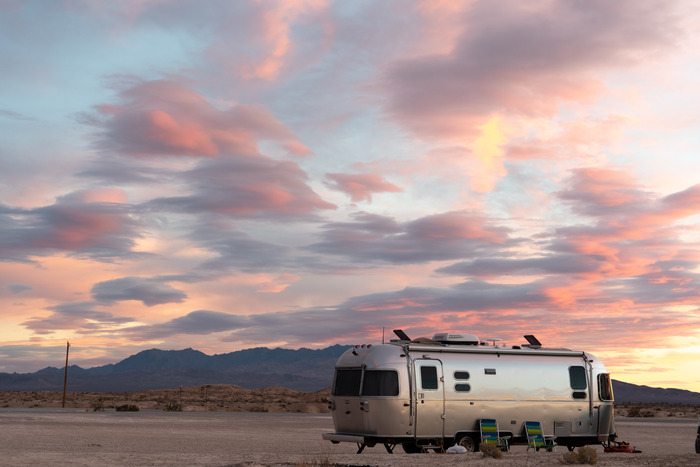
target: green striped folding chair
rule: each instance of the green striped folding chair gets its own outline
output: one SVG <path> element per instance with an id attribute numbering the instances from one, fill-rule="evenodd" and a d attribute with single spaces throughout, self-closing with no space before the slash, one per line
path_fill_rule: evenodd
<path id="1" fill-rule="evenodd" d="M 481 443 L 492 444 L 504 451 L 509 451 L 509 446 L 507 440 L 504 438 L 499 436 L 499 431 L 497 421 L 494 419 L 481 419 L 480 421 Z"/>
<path id="2" fill-rule="evenodd" d="M 524 424 L 526 435 L 528 439 L 528 452 L 531 447 L 536 451 L 542 448 L 547 449 L 548 452 L 556 451 L 556 444 L 553 436 L 546 436 L 543 431 L 541 423 L 538 421 L 526 421 Z"/>

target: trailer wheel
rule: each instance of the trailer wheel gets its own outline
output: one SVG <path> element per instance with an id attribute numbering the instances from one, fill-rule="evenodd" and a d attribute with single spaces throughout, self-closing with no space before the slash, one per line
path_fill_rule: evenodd
<path id="1" fill-rule="evenodd" d="M 457 444 L 463 447 L 468 451 L 466 452 L 474 452 L 478 450 L 477 445 L 475 439 L 473 438 L 469 435 L 464 435 L 458 440 Z"/>

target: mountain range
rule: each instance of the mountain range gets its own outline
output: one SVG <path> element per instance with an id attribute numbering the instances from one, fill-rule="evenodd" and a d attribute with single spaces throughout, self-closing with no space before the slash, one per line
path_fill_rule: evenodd
<path id="1" fill-rule="evenodd" d="M 339 357 L 350 346 L 336 345 L 321 349 L 284 349 L 254 348 L 210 356 L 190 348 L 182 350 L 144 350 L 117 363 L 86 369 L 74 365 L 68 367 L 68 390 L 75 392 L 121 392 L 195 386 L 210 384 L 232 384 L 252 389 L 273 386 L 280 386 L 302 391 L 316 391 L 331 387 L 334 365 Z M 616 403 L 663 403 L 700 404 L 700 393 L 677 389 L 654 388 L 613 380 L 613 387 Z M 47 367 L 34 373 L 0 373 L 0 391 L 59 391 L 63 389 L 64 368 Z"/>

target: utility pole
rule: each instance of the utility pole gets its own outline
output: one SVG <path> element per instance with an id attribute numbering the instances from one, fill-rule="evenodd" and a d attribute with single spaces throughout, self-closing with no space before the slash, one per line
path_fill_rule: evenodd
<path id="1" fill-rule="evenodd" d="M 68 357 L 70 344 L 67 340 L 66 359 L 65 369 L 64 376 L 64 382 L 63 393 L 62 408 L 65 408 L 66 396 L 67 379 L 68 361 Z"/>
<path id="2" fill-rule="evenodd" d="M 210 386 L 211 385 L 206 385 L 201 389 L 203 389 L 205 397 L 205 412 L 208 412 L 208 389 Z"/>

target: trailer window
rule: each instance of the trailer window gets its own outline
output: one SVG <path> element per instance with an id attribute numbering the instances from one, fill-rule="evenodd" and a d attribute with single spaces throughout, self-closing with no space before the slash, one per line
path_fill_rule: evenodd
<path id="1" fill-rule="evenodd" d="M 333 395 L 338 396 L 358 396 L 360 393 L 360 385 L 362 370 L 360 369 L 337 369 L 336 371 Z"/>
<path id="2" fill-rule="evenodd" d="M 587 388 L 586 376 L 586 372 L 584 366 L 569 366 L 570 382 L 571 388 L 576 390 L 585 389 Z"/>
<path id="3" fill-rule="evenodd" d="M 471 390 L 470 384 L 466 383 L 459 383 L 455 384 L 455 391 L 458 392 L 467 392 Z"/>
<path id="4" fill-rule="evenodd" d="M 438 389 L 437 367 L 431 366 L 421 366 L 421 384 L 423 389 L 428 390 L 434 390 Z"/>
<path id="5" fill-rule="evenodd" d="M 364 396 L 397 396 L 399 393 L 398 378 L 398 372 L 391 370 L 366 370 L 364 374 L 363 385 L 361 394 Z"/>
<path id="6" fill-rule="evenodd" d="M 470 376 L 469 372 L 467 371 L 455 371 L 454 374 L 454 378 L 457 380 L 468 380 Z"/>
<path id="7" fill-rule="evenodd" d="M 598 375 L 599 395 L 600 400 L 606 401 L 610 401 L 614 400 L 611 379 L 609 374 L 606 373 Z"/>

